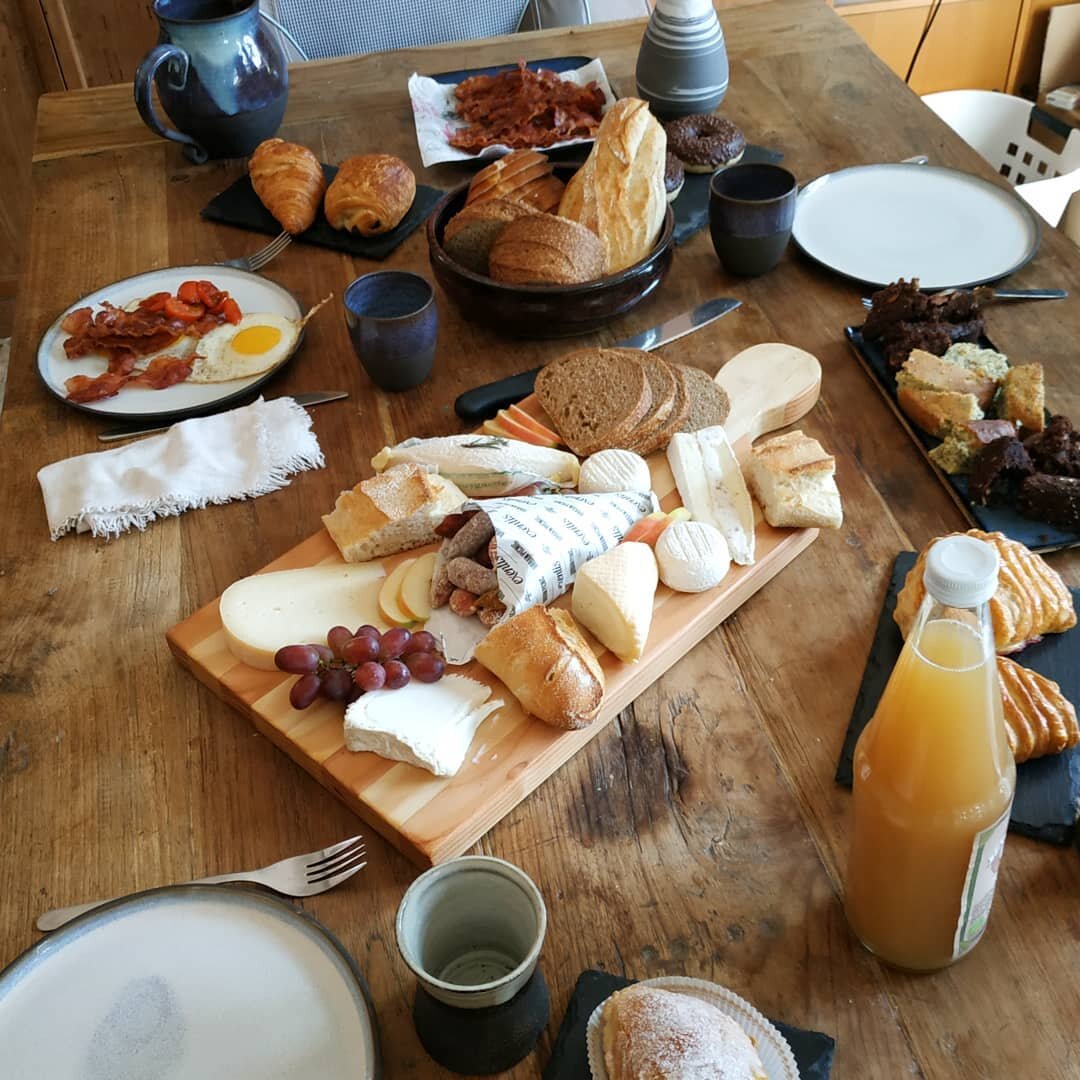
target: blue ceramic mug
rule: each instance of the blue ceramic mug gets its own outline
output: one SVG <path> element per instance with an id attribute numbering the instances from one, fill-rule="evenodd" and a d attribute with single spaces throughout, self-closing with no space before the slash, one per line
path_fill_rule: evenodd
<path id="1" fill-rule="evenodd" d="M 406 271 L 387 270 L 370 273 L 356 279 L 346 288 L 344 296 L 345 317 L 352 344 L 363 367 L 374 382 L 383 390 L 396 391 L 411 389 L 426 380 L 433 367 L 437 334 L 437 311 L 433 287 L 423 277 Z"/>
<path id="2" fill-rule="evenodd" d="M 159 44 L 142 59 L 134 79 L 135 103 L 145 124 L 156 134 L 182 144 L 188 158 L 200 164 L 211 158 L 241 157 L 250 154 L 261 141 L 274 135 L 282 122 L 288 95 L 288 73 L 285 55 L 275 31 L 260 20 L 258 0 L 154 0 L 153 9 L 159 24 Z M 156 111 L 150 90 L 155 82 L 161 104 L 176 127 L 166 127 Z"/>

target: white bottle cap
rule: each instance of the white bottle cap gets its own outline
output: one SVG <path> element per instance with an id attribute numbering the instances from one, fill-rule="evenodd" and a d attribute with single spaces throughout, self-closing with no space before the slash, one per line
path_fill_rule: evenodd
<path id="1" fill-rule="evenodd" d="M 990 544 L 971 536 L 956 535 L 944 538 L 933 544 L 927 556 L 924 573 L 924 581 L 926 588 L 936 601 L 944 605 L 961 608 L 971 608 L 988 601 L 996 593 L 999 564 L 998 551 Z"/>

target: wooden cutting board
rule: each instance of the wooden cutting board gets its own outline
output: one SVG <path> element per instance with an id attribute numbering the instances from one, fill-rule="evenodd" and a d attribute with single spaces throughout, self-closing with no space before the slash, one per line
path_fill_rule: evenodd
<path id="1" fill-rule="evenodd" d="M 557 731 L 525 713 L 497 679 L 475 662 L 459 670 L 489 684 L 506 705 L 483 723 L 457 776 L 437 779 L 422 769 L 344 748 L 342 706 L 321 699 L 304 711 L 292 710 L 287 695 L 293 676 L 254 669 L 236 661 L 226 646 L 216 599 L 167 632 L 168 644 L 178 660 L 220 697 L 246 715 L 258 729 L 407 856 L 422 866 L 434 865 L 464 852 L 707 634 L 781 570 L 816 538 L 818 530 L 777 530 L 758 519 L 756 564 L 734 568 L 717 588 L 701 594 L 680 594 L 659 586 L 648 647 L 640 663 L 624 664 L 594 642 L 608 683 L 602 712 L 589 728 L 575 732 Z M 794 422 L 816 403 L 820 387 L 820 366 L 812 355 L 785 345 L 758 345 L 735 356 L 716 377 L 732 398 L 732 411 L 725 427 L 740 459 L 745 457 L 755 436 Z M 339 552 L 323 529 L 258 572 L 290 569 L 340 561 Z M 681 504 L 664 453 L 650 458 L 654 490 L 666 511 Z M 387 572 L 417 550 L 381 560 Z M 534 396 L 522 403 L 535 416 L 545 418 Z M 358 611 L 356 625 L 376 618 Z"/>

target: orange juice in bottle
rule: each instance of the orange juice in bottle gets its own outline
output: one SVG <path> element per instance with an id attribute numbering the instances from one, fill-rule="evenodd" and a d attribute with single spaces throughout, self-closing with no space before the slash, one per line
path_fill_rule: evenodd
<path id="1" fill-rule="evenodd" d="M 865 946 L 887 963 L 910 971 L 929 971 L 947 966 L 970 950 L 980 939 L 990 910 L 1015 787 L 1015 767 L 1005 733 L 988 602 L 997 587 L 998 557 L 993 546 L 962 534 L 937 541 L 925 560 L 926 596 L 875 713 L 857 742 L 854 758 L 853 832 L 845 885 L 845 905 L 848 921 Z"/>

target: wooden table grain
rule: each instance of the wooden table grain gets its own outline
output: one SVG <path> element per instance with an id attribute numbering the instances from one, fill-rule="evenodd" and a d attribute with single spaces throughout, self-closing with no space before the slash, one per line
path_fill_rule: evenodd
<path id="1" fill-rule="evenodd" d="M 741 348 L 763 340 L 787 341 L 815 353 L 825 368 L 821 403 L 802 425 L 836 454 L 846 518 L 671 670 L 476 847 L 522 865 L 546 895 L 551 920 L 541 962 L 553 994 L 552 1020 L 537 1050 L 512 1075 L 539 1076 L 578 973 L 592 966 L 637 977 L 676 973 L 716 980 L 745 995 L 766 1013 L 837 1037 L 836 1078 L 1080 1077 L 1074 1030 L 1080 1010 L 1080 862 L 1074 852 L 1011 836 L 988 934 L 975 953 L 948 972 L 916 979 L 887 970 L 860 949 L 846 927 L 839 900 L 851 799 L 832 774 L 895 553 L 963 525 L 959 513 L 850 355 L 840 331 L 861 316 L 858 287 L 821 271 L 792 251 L 771 275 L 749 281 L 726 277 L 703 233 L 679 249 L 669 281 L 647 303 L 589 340 L 615 341 L 720 293 L 741 298 L 740 311 L 673 348 L 677 357 L 712 371 Z M 328 465 L 261 499 L 193 512 L 105 544 L 81 535 L 50 544 L 36 473 L 43 464 L 96 449 L 101 423 L 50 398 L 34 373 L 35 344 L 56 313 L 89 290 L 148 268 L 227 258 L 256 249 L 262 238 L 199 219 L 198 208 L 241 173 L 239 161 L 195 167 L 140 125 L 127 85 L 44 97 L 39 107 L 33 179 L 33 215 L 0 436 L 0 965 L 38 940 L 32 921 L 42 909 L 268 862 L 352 834 L 358 822 L 343 806 L 172 661 L 163 636 L 168 627 L 311 533 L 339 490 L 368 474 L 370 454 L 390 440 L 460 431 L 451 403 L 464 388 L 541 363 L 578 342 L 516 341 L 462 321 L 443 296 L 436 374 L 423 388 L 397 396 L 378 393 L 357 368 L 337 306 L 312 322 L 303 351 L 271 387 L 273 393 L 344 387 L 351 397 L 312 413 Z M 725 110 L 754 142 L 783 149 L 786 163 L 803 181 L 838 166 L 927 154 L 936 162 L 990 175 L 990 170 L 905 88 L 827 6 L 814 0 L 774 0 L 724 13 L 733 76 Z M 307 64 L 295 69 L 284 135 L 308 143 L 326 162 L 375 148 L 397 151 L 429 182 L 447 187 L 465 175 L 459 166 L 420 171 L 405 86 L 408 74 L 564 54 L 601 55 L 617 89 L 631 93 L 641 22 Z M 396 954 L 392 918 L 415 868 L 373 834 L 368 871 L 340 890 L 304 903 L 348 945 L 372 985 L 389 1077 L 442 1075 L 421 1049 L 409 1020 L 414 980 Z M 1075 359 L 1080 313 L 1075 297 L 1060 304 L 991 309 L 991 336 L 1015 359 L 1045 364 L 1052 407 L 1080 415 Z M 297 243 L 266 272 L 312 303 L 374 264 Z M 1037 258 L 1012 281 L 1016 285 L 1080 286 L 1080 252 L 1049 229 Z M 428 272 L 424 237 L 418 232 L 383 264 Z M 1080 585 L 1080 558 L 1060 553 L 1051 562 Z"/>

